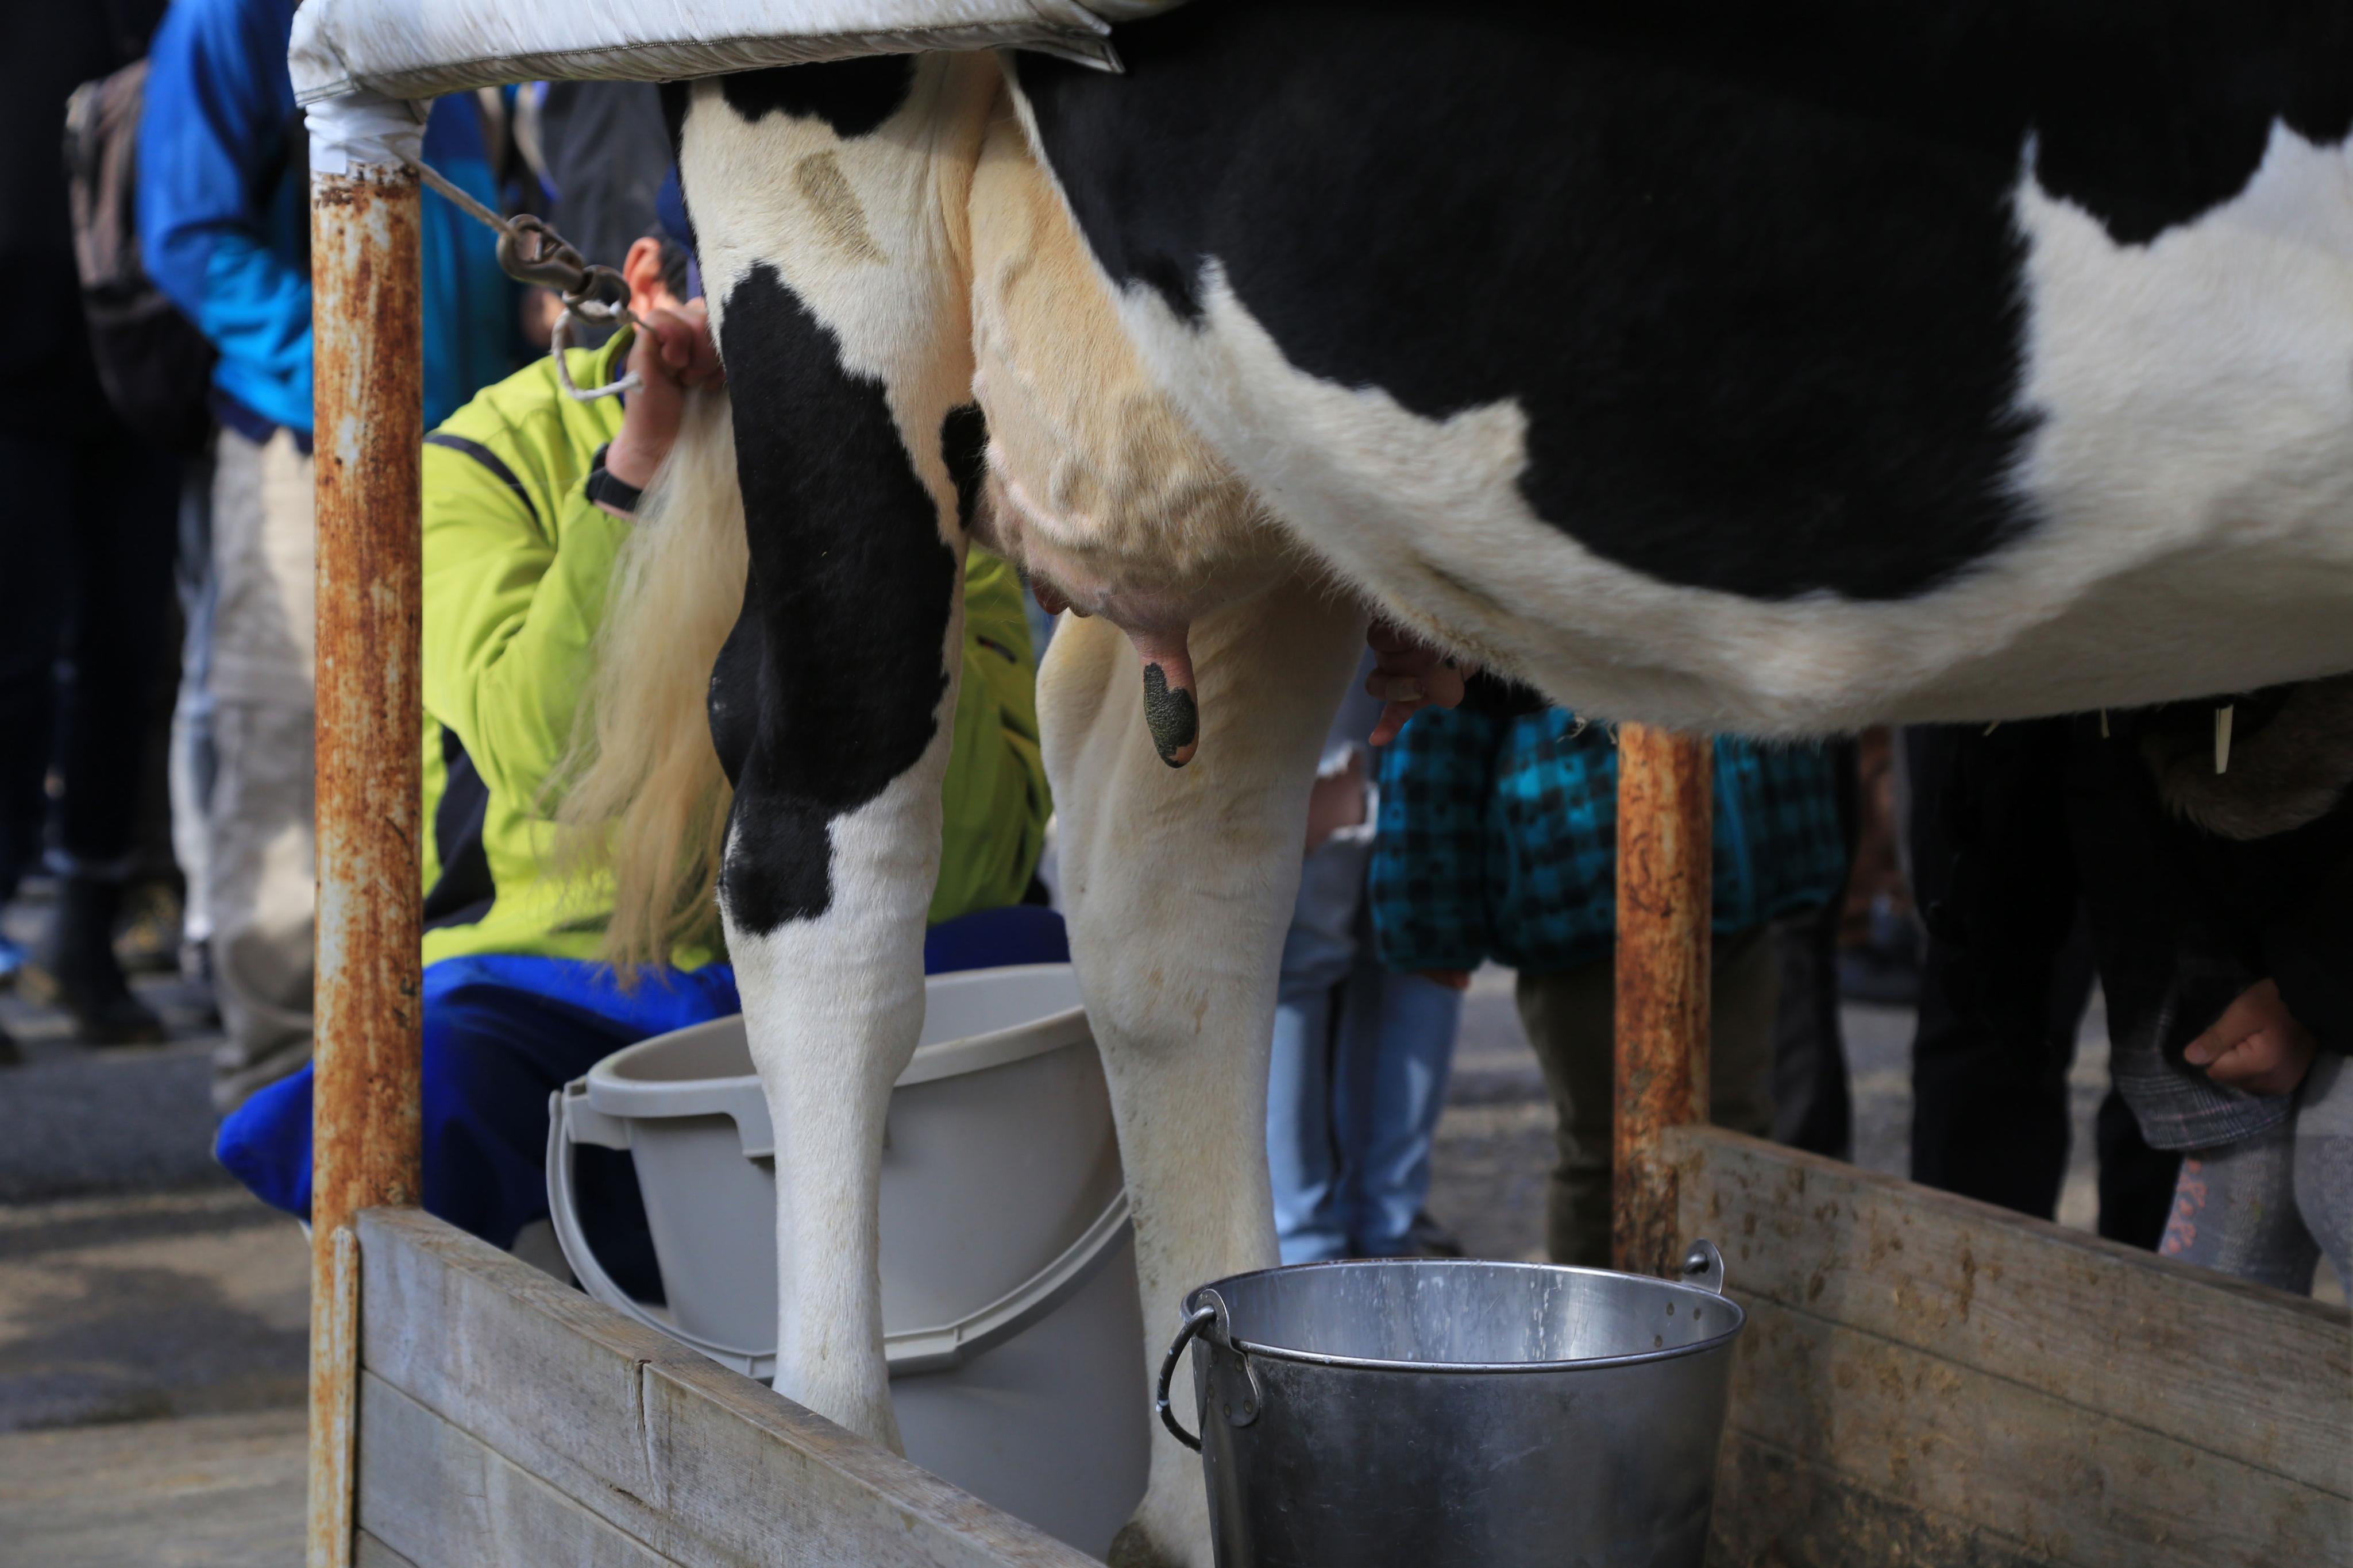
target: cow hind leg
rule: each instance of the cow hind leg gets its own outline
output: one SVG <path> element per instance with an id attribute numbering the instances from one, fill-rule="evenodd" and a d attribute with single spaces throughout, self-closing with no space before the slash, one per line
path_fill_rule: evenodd
<path id="1" fill-rule="evenodd" d="M 1060 822 L 1061 881 L 1080 979 L 1111 1086 L 1133 1212 L 1146 1334 L 1141 1372 L 1151 1379 L 1176 1320 L 1181 1294 L 1215 1278 L 1277 1261 L 1264 1152 L 1266 1080 L 1280 952 L 1299 882 L 1310 780 L 1364 632 L 1357 608 L 1297 577 L 1195 622 L 1190 639 L 1206 731 L 1192 766 L 1172 771 L 1157 759 L 1127 639 L 1102 619 L 1065 619 L 1050 648 L 1040 684 L 1041 720 Z M 1211 1556 L 1199 1460 L 1155 1426 L 1147 1496 L 1110 1554 L 1114 1568 L 1208 1568 Z"/>

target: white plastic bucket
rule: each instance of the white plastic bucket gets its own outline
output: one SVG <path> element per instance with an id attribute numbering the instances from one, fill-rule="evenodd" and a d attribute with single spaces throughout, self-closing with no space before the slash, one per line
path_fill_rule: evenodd
<path id="1" fill-rule="evenodd" d="M 1106 1087 L 1070 965 L 1047 963 L 932 976 L 923 1042 L 890 1101 L 881 1183 L 882 1304 L 894 1406 L 910 1460 L 1080 1549 L 1101 1556 L 1144 1492 L 1150 1437 L 1137 1354 L 1142 1331 L 1126 1205 Z M 595 1298 L 751 1376 L 773 1375 L 776 1305 L 774 1134 L 738 1016 L 659 1036 L 617 1052 L 553 1097 L 548 1170 L 554 1226 L 573 1271 Z M 651 1309 L 623 1293 L 598 1264 L 583 1236 L 571 1188 L 572 1143 L 631 1151 L 669 1304 Z"/>

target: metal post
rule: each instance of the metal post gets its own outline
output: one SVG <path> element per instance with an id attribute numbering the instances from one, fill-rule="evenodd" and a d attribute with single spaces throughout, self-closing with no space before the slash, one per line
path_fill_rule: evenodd
<path id="1" fill-rule="evenodd" d="M 1628 723 L 1620 731 L 1615 1033 L 1616 1086 L 1613 1160 L 1612 1261 L 1621 1269 L 1672 1277 L 1678 1265 L 1675 1172 L 1658 1153 L 1661 1130 L 1704 1119 L 1708 1100 L 1713 755 L 1709 741 Z"/>
<path id="2" fill-rule="evenodd" d="M 317 920 L 308 1525 L 308 1568 L 346 1568 L 352 1560 L 359 1320 L 355 1213 L 368 1205 L 416 1204 L 420 1194 L 420 523 L 422 395 L 418 182 L 406 167 L 366 165 L 312 177 L 317 577 Z"/>

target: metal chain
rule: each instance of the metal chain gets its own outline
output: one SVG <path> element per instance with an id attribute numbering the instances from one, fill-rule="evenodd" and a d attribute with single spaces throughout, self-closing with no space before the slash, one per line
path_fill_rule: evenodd
<path id="1" fill-rule="evenodd" d="M 611 268 L 592 264 L 543 220 L 530 214 L 504 218 L 420 159 L 408 161 L 425 184 L 500 236 L 497 255 L 503 271 L 521 283 L 550 289 L 561 297 L 565 309 L 551 328 L 550 347 L 560 386 L 570 399 L 586 402 L 639 390 L 644 382 L 634 371 L 606 385 L 582 389 L 572 381 L 565 357 L 572 322 L 576 319 L 596 325 L 625 325 L 642 331 L 642 323 L 628 308 L 628 283 Z"/>

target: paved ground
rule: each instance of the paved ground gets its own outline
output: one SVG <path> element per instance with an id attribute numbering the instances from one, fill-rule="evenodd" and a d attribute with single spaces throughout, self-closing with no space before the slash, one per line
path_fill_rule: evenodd
<path id="1" fill-rule="evenodd" d="M 279 1568 L 301 1561 L 308 1252 L 298 1226 L 252 1200 L 213 1163 L 207 1058 L 216 1041 L 196 995 L 173 977 L 145 977 L 136 986 L 174 1028 L 162 1047 L 91 1050 L 72 1043 L 64 1019 L 0 991 L 0 1022 L 18 1042 L 23 1063 L 0 1071 L 0 1563 L 20 1568 Z M 30 940 L 45 911 L 34 901 L 7 910 L 8 933 Z"/>
<path id="2" fill-rule="evenodd" d="M 305 1390 L 308 1246 L 295 1223 L 232 1189 L 74 1199 L 0 1210 L 0 1433 L 300 1404 Z"/>
<path id="3" fill-rule="evenodd" d="M 267 1411 L 0 1436 L 0 1561 L 22 1568 L 291 1568 L 302 1557 L 304 1412 L 282 1405 Z"/>

